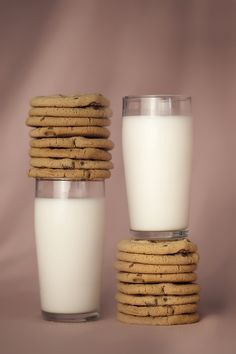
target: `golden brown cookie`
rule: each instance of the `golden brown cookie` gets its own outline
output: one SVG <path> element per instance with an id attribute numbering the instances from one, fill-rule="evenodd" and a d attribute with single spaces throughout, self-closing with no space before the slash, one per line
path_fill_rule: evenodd
<path id="1" fill-rule="evenodd" d="M 135 240 L 132 239 L 128 240 L 123 240 L 118 243 L 118 250 L 129 253 L 147 254 L 152 255 L 167 255 L 179 253 L 192 253 L 197 251 L 197 246 L 188 239 L 184 239 L 171 241 L 167 241 L 145 240 Z"/>
<path id="2" fill-rule="evenodd" d="M 31 148 L 30 151 L 30 156 L 33 157 L 42 157 L 63 158 L 79 159 L 94 160 L 103 160 L 107 161 L 111 160 L 111 156 L 112 157 L 110 153 L 101 149 L 92 148 L 88 148 L 80 149 L 79 148 L 75 149 L 70 149 L 38 148 Z"/>
<path id="3" fill-rule="evenodd" d="M 113 149 L 114 145 L 112 141 L 107 139 L 97 138 L 75 137 L 71 137 L 67 138 L 48 138 L 32 139 L 30 142 L 31 147 L 35 147 L 39 148 L 43 147 L 64 148 L 100 148 L 105 150 L 109 150 Z"/>
<path id="4" fill-rule="evenodd" d="M 130 262 L 121 261 L 117 261 L 115 264 L 115 268 L 120 271 L 132 273 L 144 273 L 161 274 L 182 273 L 192 272 L 196 270 L 197 266 L 196 264 L 182 265 L 169 265 L 164 264 L 160 265 L 152 264 L 145 264 Z"/>
<path id="5" fill-rule="evenodd" d="M 116 300 L 121 303 L 126 304 L 137 306 L 157 306 L 174 305 L 178 305 L 196 303 L 198 302 L 200 298 L 199 294 L 185 295 L 161 295 L 157 296 L 149 295 L 136 295 L 126 294 L 119 292 L 118 292 L 116 296 Z"/>
<path id="6" fill-rule="evenodd" d="M 36 128 L 31 130 L 30 135 L 33 138 L 57 137 L 70 137 L 79 136 L 99 138 L 107 138 L 111 135 L 108 129 L 104 127 L 100 127 L 88 126 L 86 127 L 50 127 Z"/>
<path id="7" fill-rule="evenodd" d="M 29 171 L 29 176 L 32 177 L 36 178 L 55 179 L 60 179 L 81 180 L 103 180 L 110 177 L 110 171 L 106 170 L 78 170 L 56 169 L 36 168 L 32 167 Z"/>
<path id="8" fill-rule="evenodd" d="M 109 170 L 113 168 L 113 164 L 111 161 L 91 160 L 80 160 L 65 158 L 59 159 L 61 158 L 31 158 L 30 160 L 30 164 L 32 167 L 45 168 L 50 168 L 48 169 L 54 168 L 58 169 L 62 168 L 69 169 L 91 169 L 98 170 L 102 169 L 105 170 Z"/>
<path id="9" fill-rule="evenodd" d="M 153 284 L 132 284 L 128 283 L 118 282 L 117 285 L 118 290 L 123 293 L 127 294 L 142 295 L 187 295 L 196 294 L 200 292 L 200 287 L 199 285 L 194 283 L 184 284 L 165 283 Z"/>
<path id="10" fill-rule="evenodd" d="M 117 254 L 117 259 L 122 261 L 138 263 L 152 265 L 150 264 L 157 264 L 161 265 L 162 264 L 169 265 L 173 264 L 177 265 L 184 264 L 197 264 L 199 259 L 199 257 L 197 253 L 179 253 L 172 255 L 150 255 L 133 253 L 123 252 L 119 251 Z"/>
<path id="11" fill-rule="evenodd" d="M 199 321 L 199 317 L 198 313 L 196 313 L 177 315 L 170 316 L 154 317 L 135 316 L 124 314 L 118 311 L 117 315 L 117 319 L 122 322 L 128 324 L 152 325 L 172 325 L 185 324 L 189 324 L 194 323 Z"/>
<path id="12" fill-rule="evenodd" d="M 122 282 L 129 283 L 134 283 L 138 284 L 147 283 L 161 283 L 165 282 L 178 283 L 183 283 L 196 281 L 197 277 L 196 273 L 184 273 L 164 274 L 166 273 L 160 274 L 152 274 L 134 273 L 118 272 L 117 275 L 117 279 Z"/>
<path id="13" fill-rule="evenodd" d="M 26 119 L 26 125 L 34 127 L 60 127 L 66 126 L 70 127 L 97 126 L 109 126 L 111 122 L 109 118 L 91 118 L 85 117 L 87 118 L 73 117 L 57 117 L 37 116 L 31 116 Z"/>
<path id="14" fill-rule="evenodd" d="M 29 112 L 29 116 L 43 116 L 62 117 L 85 117 L 104 118 L 108 118 L 112 116 L 112 112 L 110 108 L 104 108 L 94 107 L 90 106 L 92 107 L 78 108 L 67 108 L 45 107 L 35 107 L 31 108 Z"/>
<path id="15" fill-rule="evenodd" d="M 154 306 L 137 306 L 118 303 L 117 306 L 117 310 L 122 313 L 137 316 L 149 316 L 153 317 L 162 316 L 167 316 L 178 315 L 188 313 L 195 313 L 197 310 L 197 305 L 196 303 L 188 304 L 176 305 Z"/>
<path id="16" fill-rule="evenodd" d="M 95 94 L 79 94 L 67 96 L 59 94 L 60 95 L 44 96 L 37 96 L 32 98 L 30 102 L 33 107 L 74 107 L 97 106 L 104 106 L 104 107 L 109 105 L 109 100 L 101 94 L 97 93 L 93 93 Z"/>

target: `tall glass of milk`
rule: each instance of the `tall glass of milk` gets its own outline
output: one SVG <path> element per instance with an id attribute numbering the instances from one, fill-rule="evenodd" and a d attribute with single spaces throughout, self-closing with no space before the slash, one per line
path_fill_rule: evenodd
<path id="1" fill-rule="evenodd" d="M 40 289 L 41 307 L 44 318 L 48 320 L 71 322 L 77 322 L 97 319 L 99 315 L 101 278 L 104 232 L 105 218 L 105 185 L 104 181 L 87 181 L 47 180 L 37 179 L 35 195 L 35 226 L 36 246 L 38 265 Z"/>
<path id="2" fill-rule="evenodd" d="M 131 232 L 135 238 L 146 239 L 175 239 L 186 237 L 188 231 L 192 148 L 192 131 L 191 98 L 184 96 L 127 96 L 123 98 L 122 138 L 124 167 Z"/>

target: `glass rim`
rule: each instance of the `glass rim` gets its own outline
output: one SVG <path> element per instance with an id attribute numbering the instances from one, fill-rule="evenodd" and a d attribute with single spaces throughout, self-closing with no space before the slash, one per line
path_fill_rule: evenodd
<path id="1" fill-rule="evenodd" d="M 129 95 L 123 96 L 123 100 L 136 99 L 147 99 L 151 98 L 162 99 L 175 99 L 180 101 L 183 100 L 191 100 L 191 96 L 190 95 L 178 94 L 161 94 L 159 95 Z"/>

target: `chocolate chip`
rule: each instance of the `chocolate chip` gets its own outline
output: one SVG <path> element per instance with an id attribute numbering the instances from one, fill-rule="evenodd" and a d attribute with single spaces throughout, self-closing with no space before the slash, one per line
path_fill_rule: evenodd
<path id="1" fill-rule="evenodd" d="M 188 251 L 184 249 L 180 249 L 178 252 L 178 254 L 180 254 L 184 257 L 188 256 L 189 254 L 189 252 Z"/>
<path id="2" fill-rule="evenodd" d="M 180 253 L 182 257 L 187 257 L 188 255 L 188 253 L 186 252 L 182 252 Z"/>

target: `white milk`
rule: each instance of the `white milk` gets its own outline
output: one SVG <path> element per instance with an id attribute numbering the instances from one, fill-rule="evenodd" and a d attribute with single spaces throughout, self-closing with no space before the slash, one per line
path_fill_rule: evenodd
<path id="1" fill-rule="evenodd" d="M 188 225 L 189 211 L 189 197 L 191 170 L 192 136 L 192 118 L 187 116 L 127 116 L 123 118 L 123 155 L 128 202 L 130 219 L 130 227 L 132 230 L 151 231 L 184 230 Z"/>
<path id="2" fill-rule="evenodd" d="M 99 302 L 101 278 L 102 254 L 105 221 L 104 217 L 104 198 L 59 199 L 43 198 L 35 198 L 35 228 L 37 252 L 42 310 L 53 313 L 62 313 L 67 314 L 93 312 L 99 310 Z"/>

